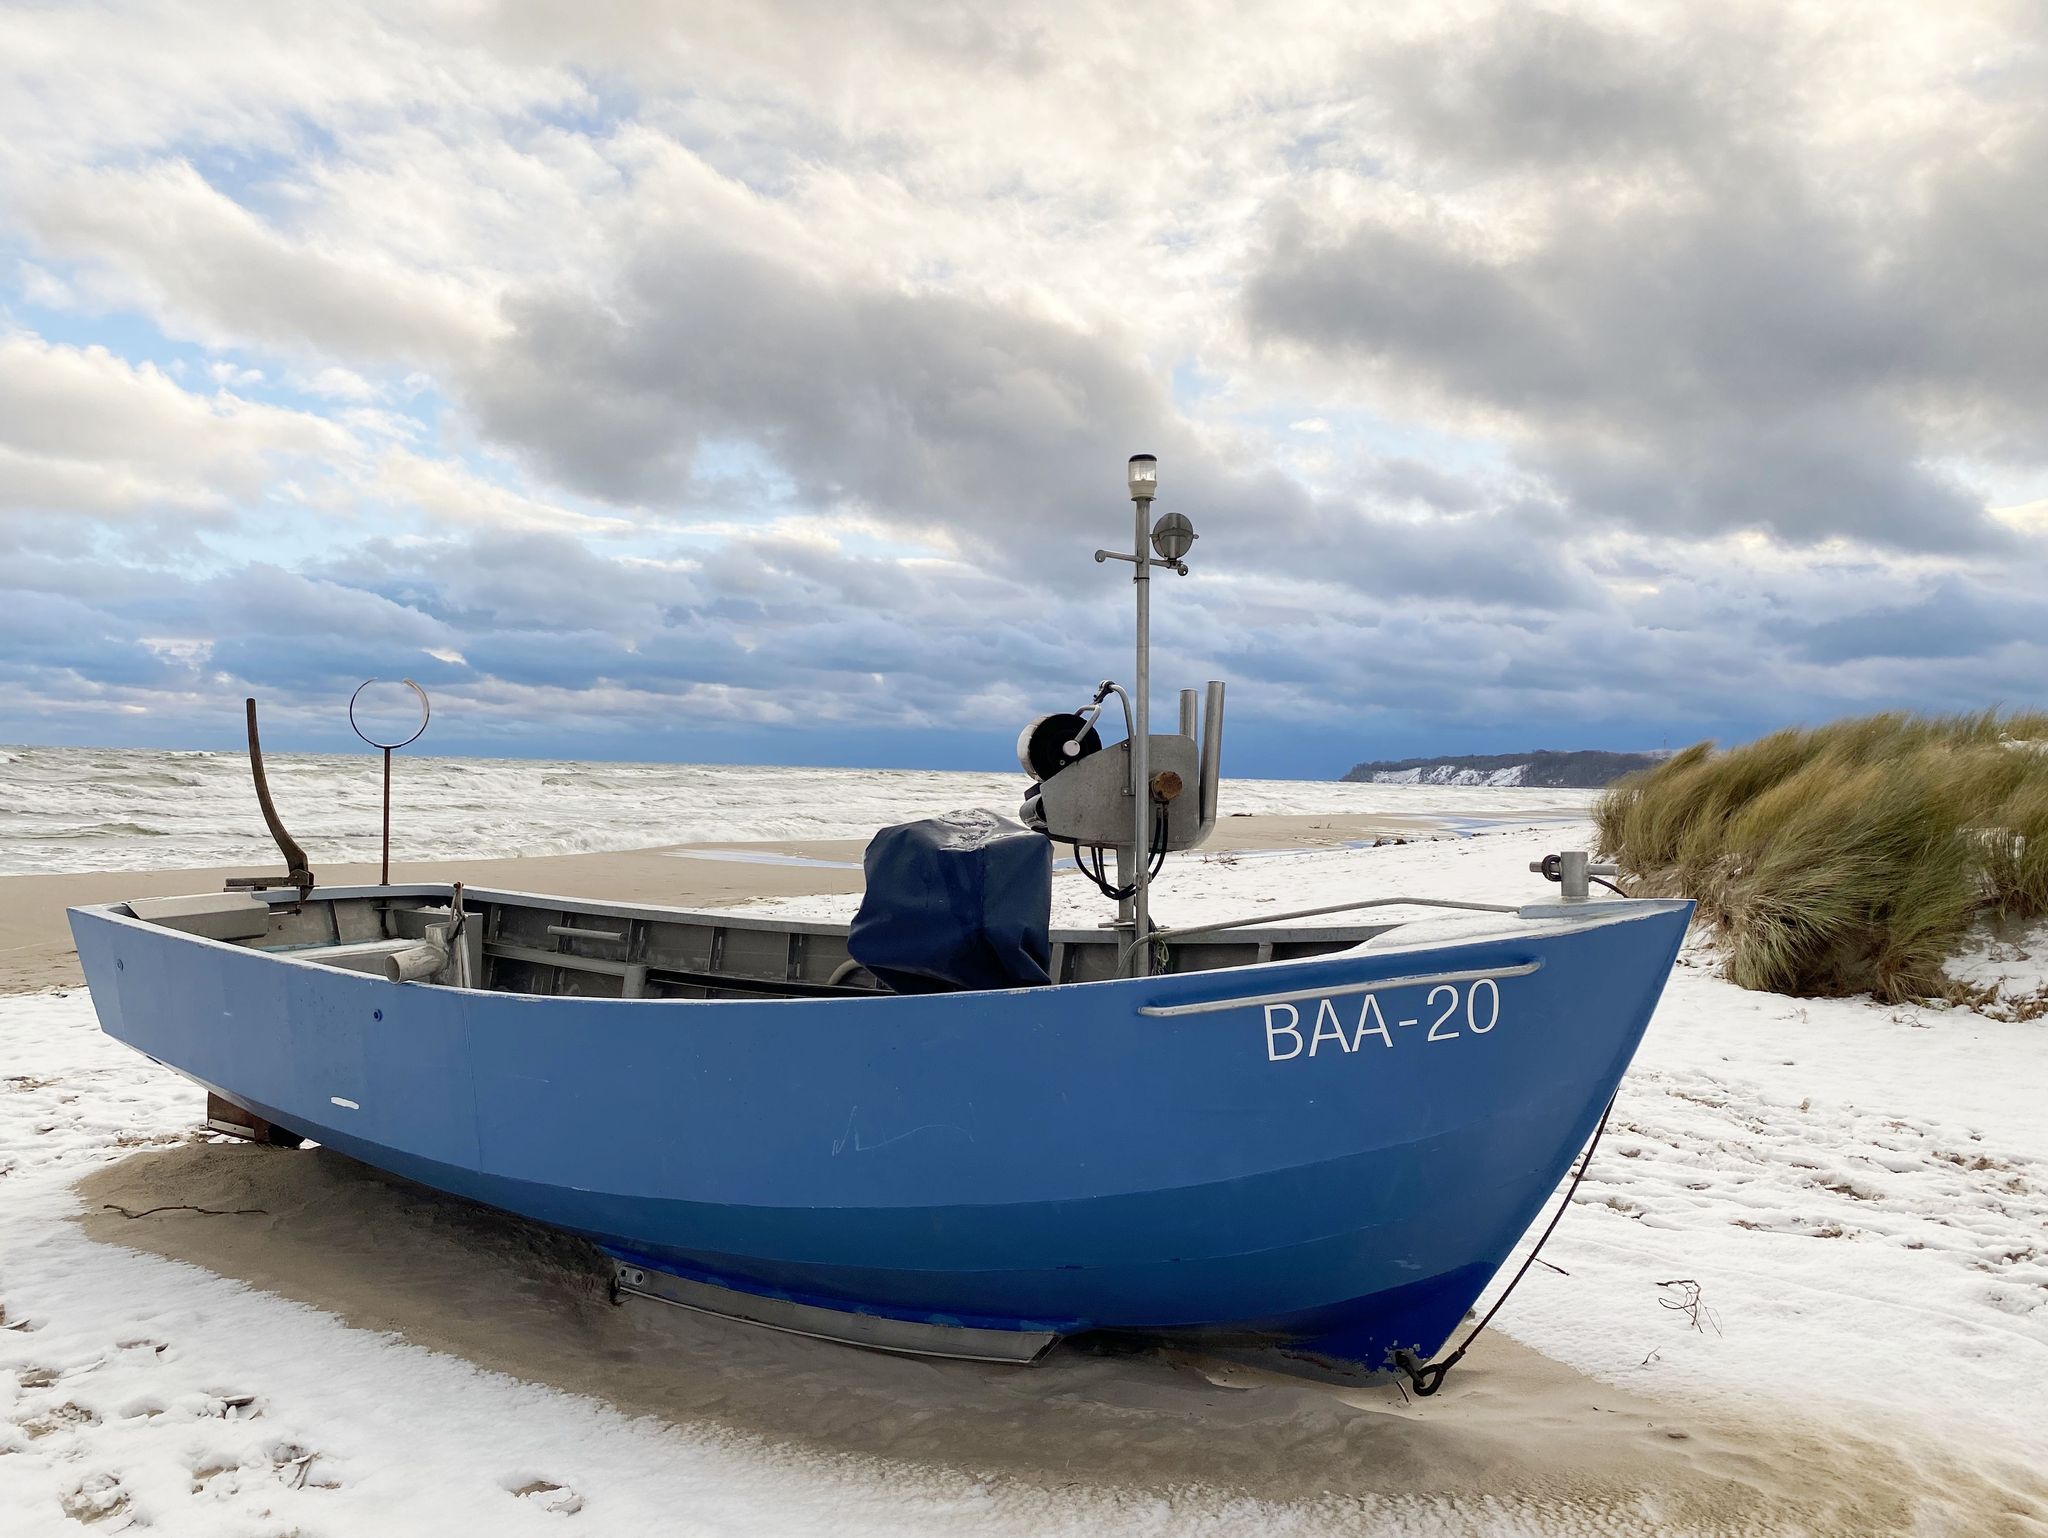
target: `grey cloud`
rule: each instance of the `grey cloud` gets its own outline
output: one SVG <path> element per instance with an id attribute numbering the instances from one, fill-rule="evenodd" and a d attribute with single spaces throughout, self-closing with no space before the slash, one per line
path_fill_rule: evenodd
<path id="1" fill-rule="evenodd" d="M 2048 611 L 2040 602 L 1993 598 L 1949 582 L 1914 602 L 1883 605 L 1804 626 L 1782 627 L 1799 656 L 1818 663 L 1841 663 L 1861 658 L 1914 659 L 1952 659 L 1979 656 L 2014 640 L 2048 635 Z"/>
<path id="2" fill-rule="evenodd" d="M 667 502 L 687 488 L 700 444 L 723 433 L 758 441 L 798 482 L 798 496 L 813 503 L 861 502 L 894 519 L 956 523 L 980 505 L 1004 507 L 1040 521 L 1069 522 L 1080 508 L 1104 502 L 1104 462 L 1113 470 L 1118 446 L 1155 439 L 1167 425 L 1166 402 L 1146 374 L 1080 332 L 971 298 L 945 294 L 913 295 L 825 281 L 765 258 L 720 247 L 698 230 L 673 229 L 653 234 L 620 274 L 618 291 L 601 299 L 565 291 L 529 292 L 506 303 L 514 337 L 469 384 L 485 430 L 533 454 L 551 474 L 589 494 L 619 501 Z"/>
<path id="3" fill-rule="evenodd" d="M 1483 487 L 1471 480 L 1410 455 L 1373 459 L 1361 467 L 1355 480 L 1361 493 L 1370 499 L 1398 503 L 1418 503 L 1442 512 L 1459 513 L 1477 510 L 1492 501 Z"/>
<path id="4" fill-rule="evenodd" d="M 1649 29 L 1609 28 L 1556 11 L 1512 8 L 1490 16 L 1448 46 L 1438 36 L 1370 51 L 1360 63 L 1398 131 L 1427 156 L 1504 166 L 1530 165 L 1546 169 L 1579 161 L 1610 161 L 1685 150 L 1715 120 L 1718 110 L 1702 89 L 1700 55 Z"/>
<path id="5" fill-rule="evenodd" d="M 1383 602 L 1399 597 L 1514 606 L 1598 601 L 1557 548 L 1511 509 L 1423 525 L 1377 513 L 1371 501 L 1456 494 L 1449 480 L 1397 465 L 1398 486 L 1360 488 L 1367 502 L 1318 501 L 1285 476 L 1228 466 L 1176 419 L 1155 381 L 1108 338 L 959 294 L 908 294 L 824 280 L 773 260 L 723 247 L 699 230 L 656 230 L 620 270 L 620 290 L 605 300 L 565 292 L 527 293 L 510 304 L 511 339 L 470 385 L 484 430 L 587 495 L 659 503 L 685 498 L 705 442 L 740 434 L 762 445 L 796 482 L 799 503 L 851 506 L 908 530 L 947 528 L 964 557 L 1093 591 L 1105 578 L 1074 556 L 1098 543 L 1121 544 L 1121 457 L 1136 446 L 1159 452 L 1167 473 L 1162 504 L 1190 513 L 1203 533 L 1196 564 L 1292 572 L 1361 585 Z M 861 565 L 792 545 L 780 561 L 831 560 L 843 603 L 890 604 L 902 576 L 893 565 Z M 732 604 L 759 578 L 757 549 L 742 556 L 737 577 L 710 571 L 706 580 Z"/>
<path id="6" fill-rule="evenodd" d="M 658 629 L 669 606 L 691 602 L 697 586 L 687 573 L 610 558 L 566 535 L 516 531 L 402 544 L 385 539 L 373 539 L 315 567 L 315 574 L 371 591 L 456 627 L 516 623 L 517 628 L 630 634 Z"/>
<path id="7" fill-rule="evenodd" d="M 1839 179 L 1844 150 L 1804 143 L 1794 78 L 1765 50 L 1751 76 L 1734 70 L 1725 51 L 1756 39 L 1707 34 L 1697 76 L 1720 97 L 1661 89 L 1667 64 L 1576 32 L 1611 88 L 1594 103 L 1565 78 L 1575 66 L 1554 22 L 1492 26 L 1417 81 L 1389 132 L 1410 133 L 1483 185 L 1503 174 L 1503 146 L 1547 180 L 1515 183 L 1531 200 L 1515 242 L 1486 241 L 1449 216 L 1332 215 L 1292 204 L 1269 215 L 1267 248 L 1245 291 L 1245 314 L 1255 334 L 1352 367 L 1385 391 L 1405 382 L 1516 422 L 1522 463 L 1582 509 L 1647 528 L 1690 533 L 1757 527 L 1797 542 L 1848 536 L 1905 549 L 1992 551 L 2012 543 L 1973 493 L 1927 462 L 1985 452 L 2048 464 L 2037 402 L 2048 397 L 2048 272 L 2026 256 L 2048 229 L 2048 105 L 2008 103 L 1982 143 L 1960 134 L 1916 148 L 1912 165 L 1856 169 L 1895 190 L 1881 199 Z M 1596 105 L 1627 120 L 1626 137 L 1667 147 L 1650 184 L 1641 165 L 1568 173 L 1604 131 Z M 1521 92 L 1459 94 L 1462 135 L 1439 121 L 1441 79 L 1521 81 Z"/>

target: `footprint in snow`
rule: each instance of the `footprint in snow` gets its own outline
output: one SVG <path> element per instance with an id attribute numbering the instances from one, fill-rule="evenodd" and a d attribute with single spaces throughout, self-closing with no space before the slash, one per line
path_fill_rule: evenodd
<path id="1" fill-rule="evenodd" d="M 76 1427 L 97 1425 L 100 1418 L 92 1411 L 70 1400 L 61 1405 L 18 1422 L 23 1433 L 31 1440 L 36 1440 L 60 1431 Z"/>
<path id="2" fill-rule="evenodd" d="M 323 1455 L 294 1442 L 279 1442 L 267 1451 L 275 1477 L 289 1489 L 313 1488 L 328 1489 L 340 1488 L 340 1479 L 317 1467 Z"/>
<path id="3" fill-rule="evenodd" d="M 191 1493 L 195 1495 L 206 1494 L 218 1499 L 224 1499 L 239 1493 L 241 1484 L 241 1466 L 235 1462 L 201 1461 L 191 1472 Z"/>
<path id="4" fill-rule="evenodd" d="M 122 1514 L 129 1506 L 130 1496 L 117 1477 L 111 1474 L 103 1473 L 87 1477 L 59 1502 L 65 1515 L 83 1524 L 91 1525 L 105 1522 Z"/>
<path id="5" fill-rule="evenodd" d="M 546 1511 L 565 1516 L 574 1515 L 584 1507 L 583 1498 L 571 1488 L 545 1480 L 536 1479 L 514 1486 L 508 1486 L 509 1493 Z"/>

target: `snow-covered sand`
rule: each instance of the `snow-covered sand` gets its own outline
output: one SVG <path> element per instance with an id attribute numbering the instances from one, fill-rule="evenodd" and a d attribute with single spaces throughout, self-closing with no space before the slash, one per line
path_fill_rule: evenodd
<path id="1" fill-rule="evenodd" d="M 578 1246 L 315 1153 L 196 1140 L 197 1091 L 97 1033 L 81 991 L 0 1000 L 0 1534 L 139 1527 L 166 1533 L 554 1532 L 2011 1533 L 2048 1533 L 2048 1149 L 2048 1023 L 1853 1001 L 1798 1001 L 1734 990 L 1696 947 L 1677 971 L 1572 1214 L 1510 1305 L 1437 1399 L 1337 1391 L 1157 1352 L 1116 1358 L 1067 1351 L 1034 1371 L 895 1361 L 648 1306 L 609 1309 Z M 1175 861 L 1157 906 L 1166 922 L 1398 891 L 1481 898 L 1535 891 L 1527 860 L 1575 839 L 1555 829 L 1362 849 Z M 1988 948 L 1971 965 L 2025 994 L 2044 971 L 2025 943 Z M 111 1213 L 176 1202 L 251 1213 Z M 1060 877 L 1061 907 L 1093 913 L 1075 876 Z M 829 896 L 783 901 L 811 912 L 847 906 Z"/>

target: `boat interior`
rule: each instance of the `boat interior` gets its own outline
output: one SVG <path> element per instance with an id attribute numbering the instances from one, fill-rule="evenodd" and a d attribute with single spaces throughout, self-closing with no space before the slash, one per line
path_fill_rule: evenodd
<path id="1" fill-rule="evenodd" d="M 847 923 L 781 919 L 428 885 L 322 889 L 235 892 L 133 900 L 122 909 L 142 922 L 296 960 L 405 981 L 529 995 L 650 999 L 889 998 L 893 992 L 849 955 Z M 1154 941 L 1153 971 L 1202 972 L 1344 950 L 1392 927 L 1385 923 L 1297 926 L 1277 922 Z M 1127 933 L 1105 927 L 1052 929 L 1050 974 L 1055 984 L 1116 978 Z"/>

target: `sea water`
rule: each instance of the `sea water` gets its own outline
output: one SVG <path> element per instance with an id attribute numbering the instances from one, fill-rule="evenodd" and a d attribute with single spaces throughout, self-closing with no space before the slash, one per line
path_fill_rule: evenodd
<path id="1" fill-rule="evenodd" d="M 399 754 L 394 762 L 393 858 L 502 857 L 629 849 L 712 841 L 865 837 L 880 825 L 967 807 L 987 806 L 1013 813 L 1028 782 L 1018 773 L 440 758 Z M 231 751 L 0 747 L 0 875 L 275 863 L 276 851 L 261 820 L 245 756 Z M 267 754 L 266 764 L 275 803 L 285 824 L 316 864 L 376 860 L 379 848 L 381 764 L 375 752 L 339 755 Z M 1586 802 L 1585 792 L 1356 784 L 1331 781 L 1228 780 L 1220 796 L 1225 813 L 1387 814 L 1437 818 L 1577 812 Z"/>

